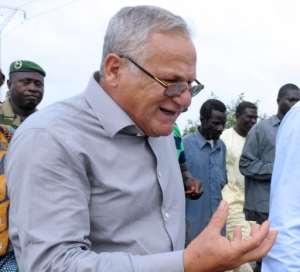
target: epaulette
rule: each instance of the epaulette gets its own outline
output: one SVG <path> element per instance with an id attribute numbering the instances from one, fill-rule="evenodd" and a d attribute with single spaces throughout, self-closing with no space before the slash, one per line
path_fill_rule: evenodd
<path id="1" fill-rule="evenodd" d="M 10 126 L 14 128 L 15 129 L 19 126 L 17 126 L 13 124 L 15 118 L 10 116 L 5 116 L 7 115 L 0 114 L 0 126 L 1 124 Z"/>

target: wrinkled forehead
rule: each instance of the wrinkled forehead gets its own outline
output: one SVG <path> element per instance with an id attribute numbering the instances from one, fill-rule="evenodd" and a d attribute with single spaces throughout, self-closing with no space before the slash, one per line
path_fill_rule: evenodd
<path id="1" fill-rule="evenodd" d="M 155 61 L 159 66 L 164 64 L 171 69 L 178 66 L 184 70 L 189 74 L 193 74 L 195 77 L 196 69 L 196 50 L 193 42 L 189 36 L 181 32 L 173 32 L 169 33 L 153 32 L 149 37 L 145 46 L 145 51 L 148 60 Z"/>
<path id="2" fill-rule="evenodd" d="M 40 73 L 36 72 L 15 72 L 10 74 L 10 79 L 13 80 L 29 79 L 42 81 L 43 83 L 44 79 L 44 78 Z"/>

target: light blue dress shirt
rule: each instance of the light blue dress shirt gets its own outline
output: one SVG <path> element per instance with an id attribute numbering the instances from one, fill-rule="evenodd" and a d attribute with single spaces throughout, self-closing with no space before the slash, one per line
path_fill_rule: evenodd
<path id="1" fill-rule="evenodd" d="M 271 185 L 270 206 L 270 213 L 271 227 L 279 231 L 278 236 L 273 247 L 263 261 L 262 272 L 300 272 L 300 103 L 298 102 L 287 114 L 281 123 L 277 137 L 275 161 L 273 172 Z"/>
<path id="2" fill-rule="evenodd" d="M 185 227 L 184 214 L 185 203 L 183 183 L 176 155 L 175 145 L 173 137 L 145 137 L 127 114 L 120 107 L 100 86 L 92 77 L 87 89 L 78 96 L 50 106 L 30 116 L 18 129 L 9 148 L 6 170 L 8 191 L 11 202 L 9 222 L 10 226 L 10 237 L 15 250 L 17 260 L 22 272 L 143 272 L 162 271 L 183 272 L 183 255 Z"/>

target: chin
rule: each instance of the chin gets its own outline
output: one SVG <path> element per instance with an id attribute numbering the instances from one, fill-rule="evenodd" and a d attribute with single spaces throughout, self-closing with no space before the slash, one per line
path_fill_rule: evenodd
<path id="1" fill-rule="evenodd" d="M 145 130 L 145 134 L 148 136 L 152 137 L 156 137 L 167 136 L 171 134 L 172 132 L 172 125 L 171 127 L 165 128 L 162 127 L 158 129 L 155 129 Z"/>
<path id="2" fill-rule="evenodd" d="M 216 135 L 218 136 L 214 136 L 213 135 L 212 140 L 217 141 L 220 137 L 220 135 Z"/>
<path id="3" fill-rule="evenodd" d="M 37 107 L 38 104 L 34 103 L 30 103 L 23 105 L 22 109 L 23 107 L 23 109 L 28 111 L 33 110 Z"/>

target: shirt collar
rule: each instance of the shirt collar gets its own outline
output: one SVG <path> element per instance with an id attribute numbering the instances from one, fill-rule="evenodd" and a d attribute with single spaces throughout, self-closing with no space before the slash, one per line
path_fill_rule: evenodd
<path id="1" fill-rule="evenodd" d="M 117 102 L 113 100 L 111 96 L 105 91 L 95 79 L 93 75 L 89 81 L 88 85 L 85 90 L 84 95 L 88 103 L 91 107 L 98 119 L 102 128 L 107 132 L 108 136 L 112 138 L 119 132 L 131 135 L 139 136 L 143 136 L 142 131 L 137 127 L 133 121 L 123 109 L 119 106 Z"/>
<path id="2" fill-rule="evenodd" d="M 204 137 L 200 132 L 198 128 L 197 131 L 198 136 L 197 134 L 198 137 L 197 137 L 199 145 L 200 145 L 200 149 L 203 149 L 205 145 L 209 145 L 211 148 L 211 146 L 210 142 L 206 139 Z M 220 147 L 220 143 L 219 138 L 218 140 L 214 140 L 214 145 L 213 149 L 221 148 Z"/>
<path id="3" fill-rule="evenodd" d="M 270 119 L 272 126 L 279 126 L 281 121 L 278 117 L 277 115 L 274 115 L 270 117 Z"/>

